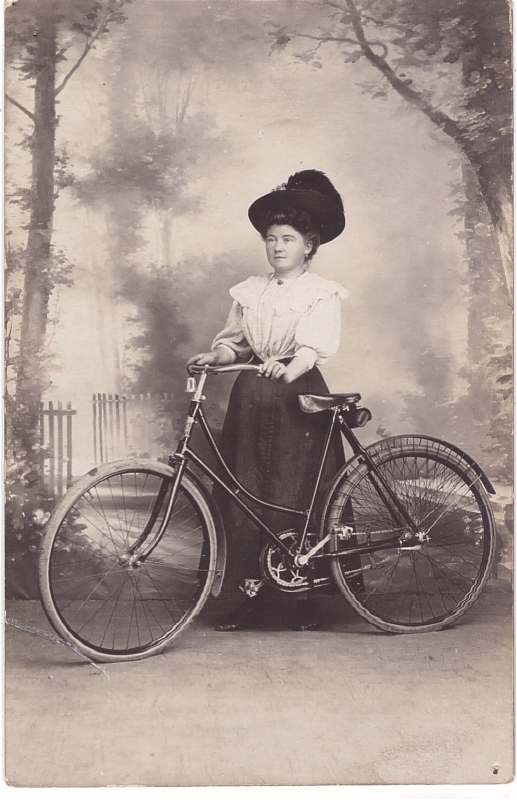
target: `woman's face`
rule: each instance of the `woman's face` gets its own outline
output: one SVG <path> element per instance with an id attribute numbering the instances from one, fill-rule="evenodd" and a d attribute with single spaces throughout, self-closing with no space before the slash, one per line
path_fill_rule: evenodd
<path id="1" fill-rule="evenodd" d="M 277 274 L 299 273 L 303 269 L 306 258 L 310 251 L 311 245 L 307 243 L 302 234 L 289 225 L 273 225 L 267 230 L 266 243 L 266 250 L 268 261 Z"/>

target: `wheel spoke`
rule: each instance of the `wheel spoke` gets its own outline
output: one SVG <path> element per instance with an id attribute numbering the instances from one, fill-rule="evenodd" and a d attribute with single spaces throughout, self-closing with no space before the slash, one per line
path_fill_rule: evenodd
<path id="1" fill-rule="evenodd" d="M 132 554 L 130 549 L 154 517 L 153 536 L 163 522 L 168 501 L 162 490 L 171 477 L 164 469 L 136 468 L 111 472 L 97 478 L 73 500 L 56 525 L 48 558 L 49 599 L 45 601 L 58 624 L 58 630 L 77 646 L 108 656 L 143 654 L 171 639 L 199 609 L 206 596 L 215 572 L 214 541 L 209 537 L 206 514 L 187 483 L 180 485 L 177 499 L 162 539 L 153 542 L 153 550 L 143 563 L 138 563 L 138 553 Z"/>
<path id="2" fill-rule="evenodd" d="M 493 552 L 493 531 L 488 504 L 484 499 L 480 479 L 457 453 L 442 443 L 421 439 L 414 445 L 408 436 L 408 445 L 394 444 L 394 453 L 384 452 L 376 461 L 378 473 L 416 527 L 418 533 L 429 538 L 416 550 L 390 549 L 374 551 L 369 560 L 372 569 L 365 569 L 360 573 L 363 585 L 360 591 L 347 585 L 345 559 L 335 560 L 332 568 L 342 592 L 356 610 L 370 622 L 388 630 L 417 630 L 423 626 L 442 625 L 462 613 L 474 600 L 486 581 Z M 394 503 L 378 479 L 372 480 L 367 468 L 355 470 L 337 487 L 326 516 L 328 531 L 335 522 L 353 525 L 357 544 L 381 542 L 391 530 L 394 536 L 404 533 L 392 524 L 391 507 Z"/>

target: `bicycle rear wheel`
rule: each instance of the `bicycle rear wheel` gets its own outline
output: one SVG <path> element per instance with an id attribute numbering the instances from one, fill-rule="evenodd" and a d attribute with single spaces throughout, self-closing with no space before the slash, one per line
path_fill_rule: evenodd
<path id="1" fill-rule="evenodd" d="M 361 617 L 382 630 L 405 633 L 437 631 L 456 621 L 476 600 L 488 578 L 495 551 L 495 529 L 492 511 L 479 475 L 457 451 L 445 443 L 415 436 L 406 436 L 380 442 L 372 453 L 376 468 L 413 521 L 428 540 L 416 549 L 386 548 L 360 557 L 360 571 L 364 584 L 359 591 L 350 587 L 350 577 L 353 573 L 347 565 L 347 557 L 332 559 L 332 573 L 342 594 Z M 359 546 L 399 536 L 405 531 L 375 487 L 373 473 L 365 463 L 354 466 L 336 482 L 324 511 L 324 532 L 330 531 L 335 524 L 346 524 L 353 528 Z M 341 540 L 339 550 L 347 544 Z"/>
<path id="2" fill-rule="evenodd" d="M 100 661 L 123 661 L 136 660 L 159 652 L 183 631 L 203 606 L 213 582 L 217 548 L 214 521 L 203 495 L 187 475 L 183 476 L 170 521 L 164 535 L 150 555 L 141 565 L 128 560 L 128 553 L 144 530 L 148 532 L 148 544 L 162 521 L 170 494 L 172 470 L 161 463 L 124 461 L 105 465 L 82 478 L 58 504 L 50 520 L 41 545 L 39 569 L 41 597 L 46 614 L 57 632 L 91 658 Z"/>

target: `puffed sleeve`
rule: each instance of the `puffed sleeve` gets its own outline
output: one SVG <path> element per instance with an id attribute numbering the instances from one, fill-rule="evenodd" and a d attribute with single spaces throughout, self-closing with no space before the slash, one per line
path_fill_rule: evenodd
<path id="1" fill-rule="evenodd" d="M 235 300 L 234 300 L 224 328 L 215 338 L 212 344 L 212 349 L 219 347 L 224 347 L 233 352 L 236 356 L 238 361 L 245 361 L 251 359 L 253 352 L 243 332 L 242 319 L 242 306 Z"/>
<path id="2" fill-rule="evenodd" d="M 310 369 L 315 365 L 322 364 L 338 351 L 340 340 L 341 318 L 340 295 L 336 292 L 329 296 L 318 300 L 308 312 L 300 318 L 296 329 L 295 338 L 297 348 L 295 355 L 303 358 L 308 364 Z"/>

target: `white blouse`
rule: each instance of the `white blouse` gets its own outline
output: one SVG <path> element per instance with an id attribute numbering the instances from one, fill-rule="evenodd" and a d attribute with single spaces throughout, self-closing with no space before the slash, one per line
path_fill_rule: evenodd
<path id="1" fill-rule="evenodd" d="M 252 360 L 254 353 L 262 362 L 270 358 L 288 358 L 298 355 L 306 361 L 309 369 L 324 362 L 338 350 L 340 338 L 340 300 L 348 297 L 348 291 L 336 282 L 325 279 L 312 273 L 305 272 L 296 278 L 284 279 L 280 285 L 272 274 L 251 277 L 230 289 L 233 302 L 225 327 L 214 339 L 212 349 L 223 346 L 235 353 L 238 361 Z"/>

